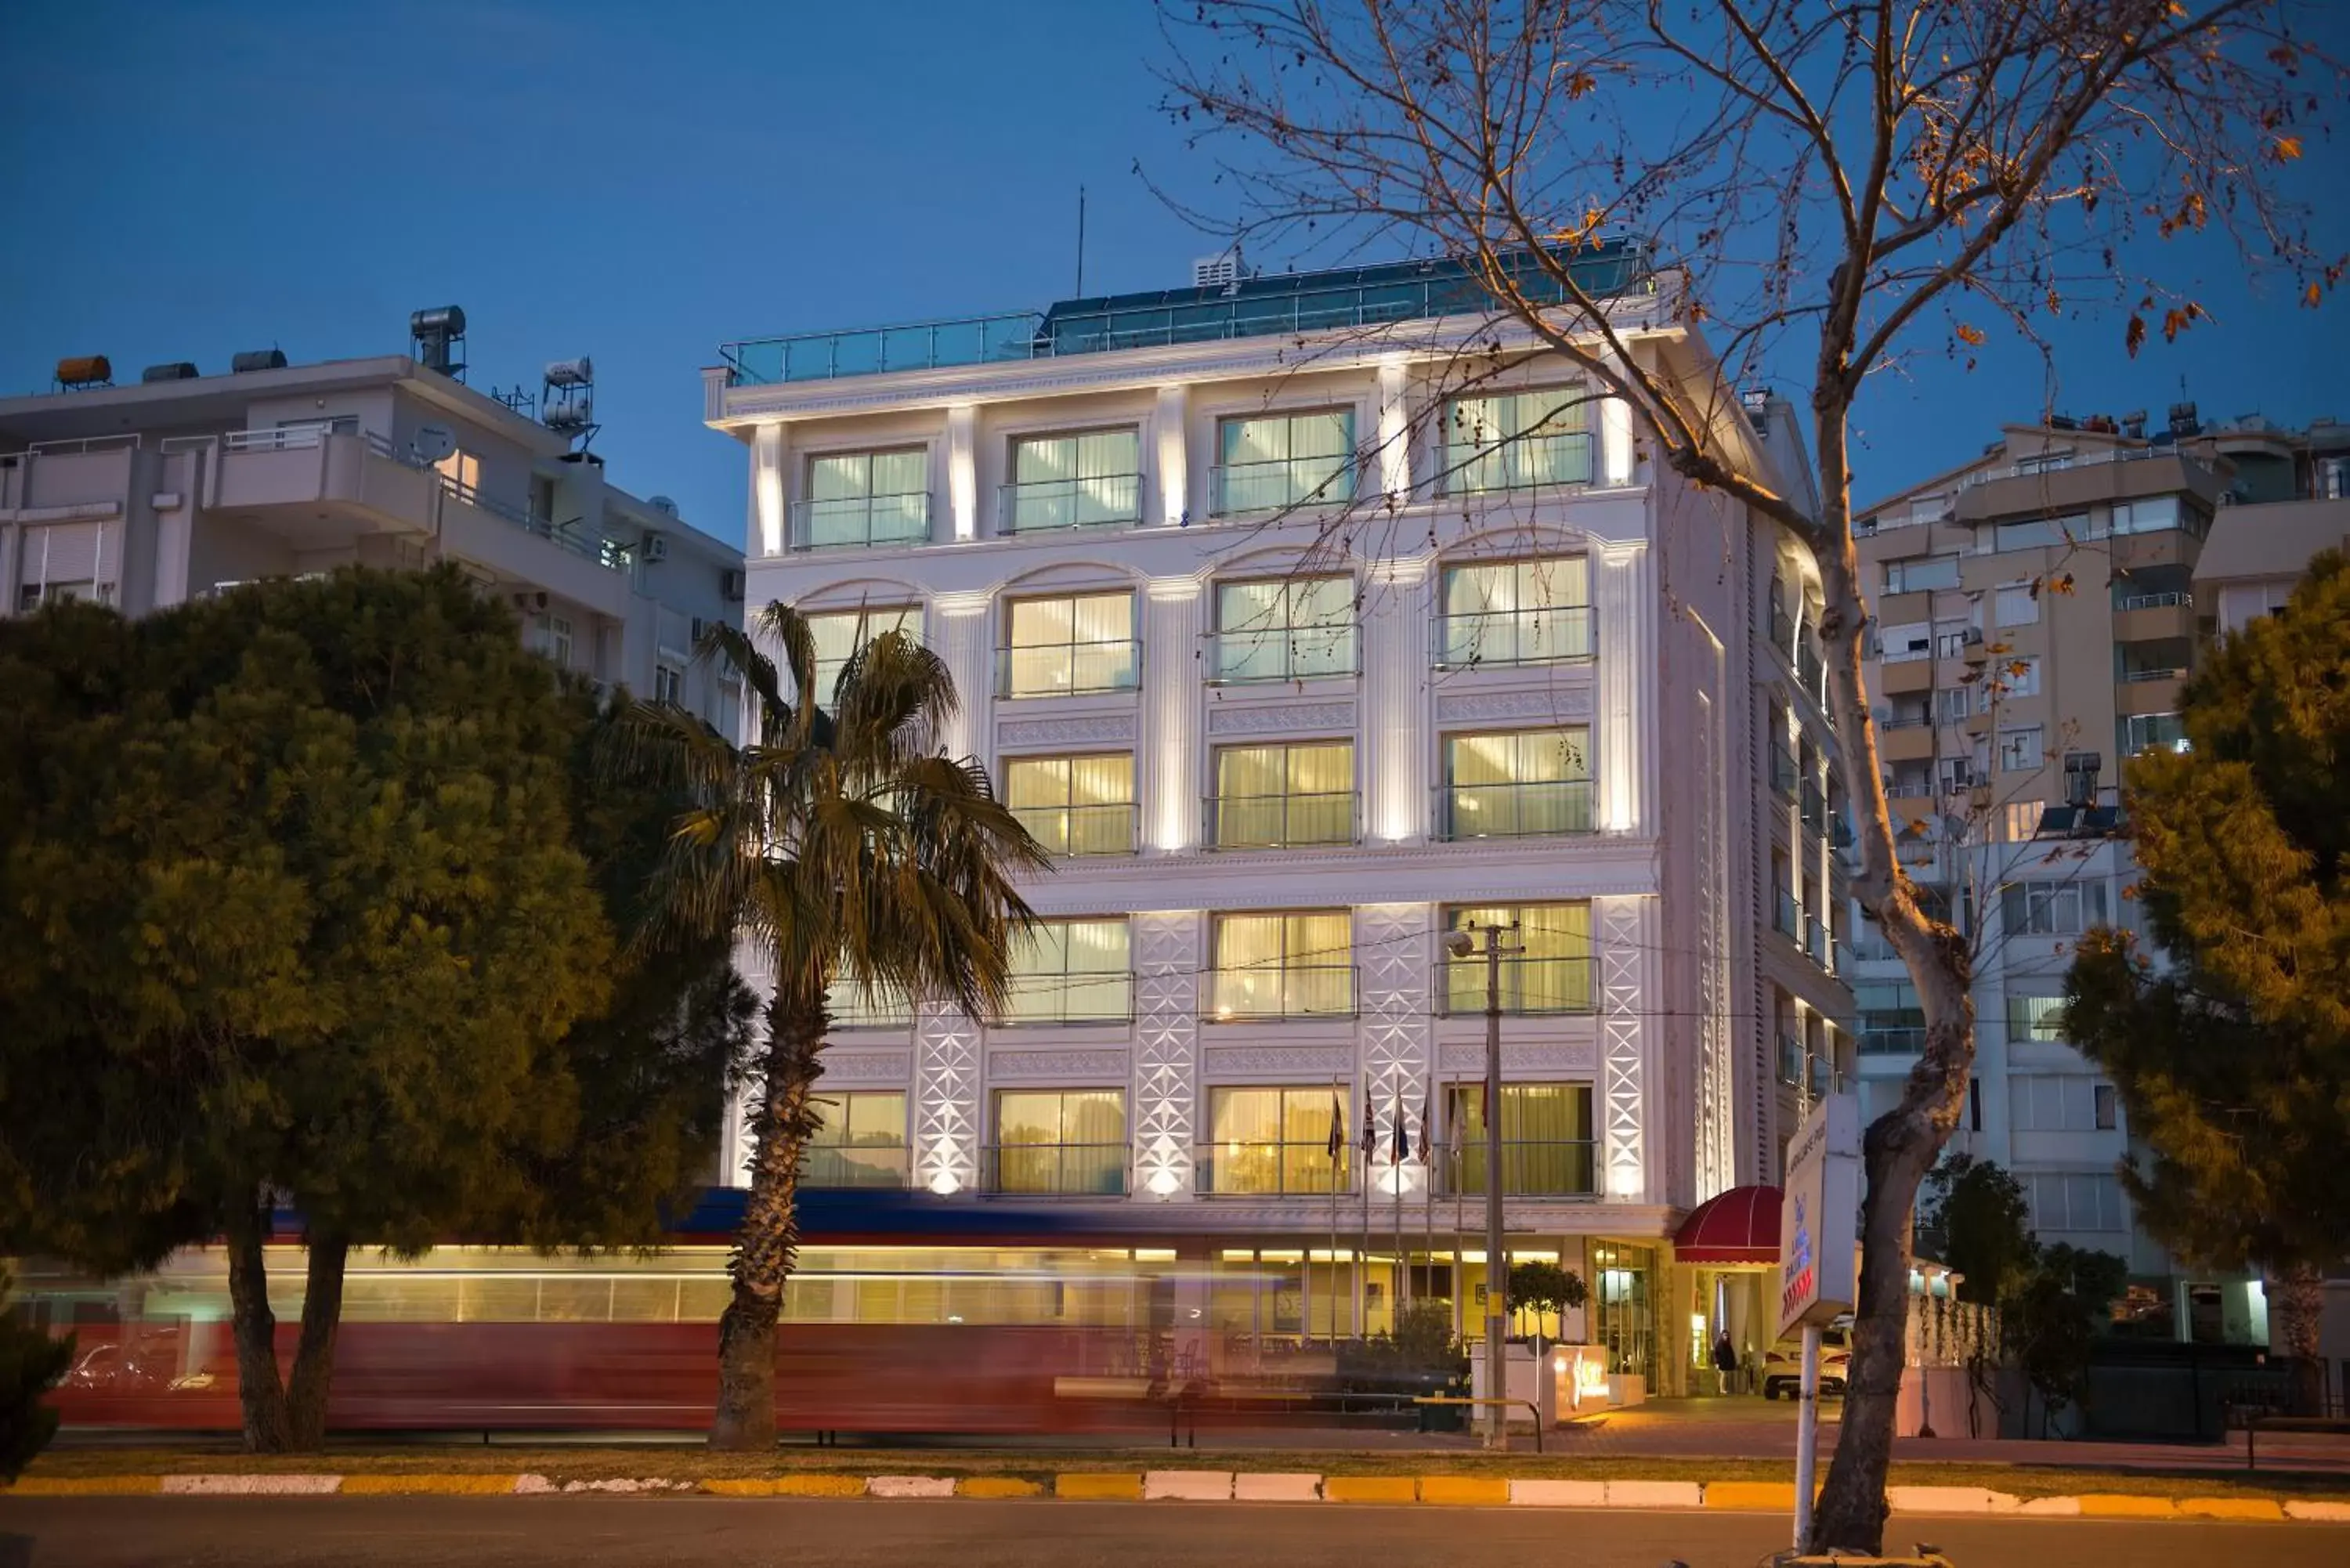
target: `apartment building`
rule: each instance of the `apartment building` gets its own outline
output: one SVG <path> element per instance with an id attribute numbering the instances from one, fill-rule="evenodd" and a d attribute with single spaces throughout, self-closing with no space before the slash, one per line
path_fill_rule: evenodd
<path id="1" fill-rule="evenodd" d="M 64 385 L 48 394 L 0 399 L 0 614 L 22 613 L 58 598 L 93 598 L 140 615 L 248 580 L 323 572 L 348 563 L 396 567 L 453 560 L 488 591 L 512 598 L 533 644 L 566 669 L 727 719 L 734 698 L 691 659 L 702 624 L 741 617 L 741 552 L 684 524 L 664 499 L 642 500 L 607 481 L 601 458 L 586 449 L 592 367 L 581 360 L 552 367 L 545 400 L 496 398 L 463 383 L 444 331 L 420 333 L 414 353 L 290 366 L 276 350 L 238 357 L 238 369 L 208 375 L 183 362 L 155 366 L 136 384 L 115 386 L 103 358 L 61 363 Z"/>
<path id="2" fill-rule="evenodd" d="M 1476 1335 L 1485 1184 L 1504 1186 L 1513 1256 L 1560 1256 L 1593 1282 L 1592 1329 L 1627 1369 L 1677 1376 L 1697 1289 L 1672 1248 L 1684 1212 L 1733 1187 L 1774 1181 L 1802 1102 L 1850 1062 L 1846 993 L 1835 974 L 1833 736 L 1821 703 L 1815 566 L 1775 525 L 1652 464 L 1628 410 L 1488 312 L 1457 267 L 1417 262 L 1057 303 L 1045 312 L 733 342 L 704 377 L 706 421 L 747 449 L 749 601 L 788 601 L 813 616 L 827 682 L 862 637 L 902 627 L 943 655 L 965 700 L 949 747 L 976 756 L 1059 867 L 1025 889 L 1046 919 L 1003 1018 L 843 1002 L 825 1067 L 829 1121 L 809 1181 L 913 1187 L 963 1203 L 1048 1199 L 1117 1216 L 1139 1241 L 1234 1282 L 1202 1301 L 1218 1327 L 1255 1343 L 1378 1330 L 1399 1295 L 1441 1296 Z M 1785 406 L 1733 400 L 1676 298 L 1637 250 L 1615 246 L 1577 260 L 1635 353 L 1722 415 L 1742 461 L 1779 485 L 1810 483 Z M 1448 956 L 1447 933 L 1504 924 L 1501 1169 L 1483 1155 L 1484 961 Z"/>
<path id="3" fill-rule="evenodd" d="M 1976 460 L 1886 498 L 1860 517 L 1858 550 L 1877 615 L 1867 675 L 1902 862 L 1974 939 L 1979 1062 L 1955 1147 L 1999 1161 L 2022 1179 L 2041 1238 L 2117 1252 L 2148 1280 L 2170 1275 L 2170 1260 L 2136 1228 L 2115 1171 L 2130 1134 L 2112 1086 L 2065 1041 L 2058 1002 L 2073 941 L 2095 924 L 2136 925 L 2119 795 L 2122 762 L 2147 747 L 2183 745 L 2179 696 L 2204 638 L 2280 604 L 2313 553 L 2342 543 L 2349 522 L 2350 430 L 2326 423 L 2292 433 L 2251 417 L 2211 429 L 2184 402 L 2151 434 L 2143 415 L 2007 426 Z M 1851 972 L 1858 1011 L 1859 1085 L 1870 1115 L 1891 1104 L 1923 1041 L 1917 995 L 1889 949 L 1861 923 Z M 2180 1281 L 2173 1317 L 2181 1337 L 2260 1339 L 2264 1317 L 2255 1283 Z"/>

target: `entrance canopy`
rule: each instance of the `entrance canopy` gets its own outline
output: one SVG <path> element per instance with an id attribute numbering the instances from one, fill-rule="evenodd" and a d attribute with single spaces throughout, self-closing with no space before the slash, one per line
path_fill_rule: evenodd
<path id="1" fill-rule="evenodd" d="M 1674 1258 L 1677 1262 L 1707 1265 L 1769 1265 L 1777 1262 L 1783 1189 L 1775 1186 L 1755 1185 L 1728 1189 L 1689 1212 L 1674 1235 Z"/>

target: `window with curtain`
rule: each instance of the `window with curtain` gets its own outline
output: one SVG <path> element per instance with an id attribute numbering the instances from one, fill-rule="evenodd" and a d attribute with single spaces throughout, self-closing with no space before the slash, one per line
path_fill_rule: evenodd
<path id="1" fill-rule="evenodd" d="M 1445 837 L 1456 839 L 1494 836 L 1516 836 L 1588 832 L 1593 823 L 1587 727 L 1447 736 L 1445 740 Z"/>
<path id="2" fill-rule="evenodd" d="M 1007 1193 L 1115 1195 L 1125 1192 L 1128 1157 L 1125 1096 L 1120 1089 L 1000 1090 L 995 1096 L 996 1146 L 993 1152 L 992 1190 Z"/>
<path id="3" fill-rule="evenodd" d="M 1354 746 L 1350 741 L 1222 747 L 1215 752 L 1215 794 L 1211 806 L 1210 841 L 1216 847 L 1280 847 L 1355 842 Z"/>
<path id="4" fill-rule="evenodd" d="M 911 1024 L 913 1012 L 910 1002 L 904 996 L 885 991 L 869 996 L 862 993 L 854 981 L 837 978 L 827 990 L 826 1005 L 834 1029 L 888 1028 L 903 1030 Z"/>
<path id="5" fill-rule="evenodd" d="M 1346 1016 L 1354 1012 L 1350 911 L 1337 910 L 1220 915 L 1215 918 L 1207 1012 L 1210 1021 Z"/>
<path id="6" fill-rule="evenodd" d="M 2061 1044 L 2065 1042 L 2063 998 L 2058 995 L 2011 995 L 2007 997 L 2008 1032 L 2010 1040 Z"/>
<path id="7" fill-rule="evenodd" d="M 1353 1150 L 1343 1133 L 1335 1157 L 1330 1147 L 1334 1122 L 1346 1132 L 1358 1135 L 1360 1129 L 1347 1127 L 1340 1088 L 1331 1085 L 1217 1087 L 1210 1092 L 1210 1146 L 1201 1160 L 1201 1190 L 1216 1194 L 1269 1195 L 1328 1193 L 1350 1190 Z"/>
<path id="8" fill-rule="evenodd" d="M 1220 515 L 1270 511 L 1307 504 L 1332 504 L 1351 501 L 1355 493 L 1353 410 L 1341 409 L 1225 419 L 1219 422 L 1213 510 Z"/>
<path id="9" fill-rule="evenodd" d="M 1445 493 L 1473 493 L 1545 484 L 1586 484 L 1592 479 L 1592 448 L 1582 387 L 1562 387 L 1451 399 L 1445 415 Z"/>
<path id="10" fill-rule="evenodd" d="M 1516 923 L 1518 929 L 1503 937 L 1503 944 L 1522 947 L 1520 954 L 1503 957 L 1499 963 L 1502 1008 L 1510 1014 L 1570 1013 L 1592 1011 L 1594 995 L 1590 906 L 1586 902 L 1561 902 L 1505 907 L 1448 907 L 1446 929 L 1471 932 L 1481 950 L 1465 960 L 1446 955 L 1441 996 L 1445 1013 L 1455 1016 L 1482 1014 L 1486 1007 L 1487 961 L 1482 952 L 1482 936 L 1471 929 Z"/>
<path id="11" fill-rule="evenodd" d="M 1587 1084 L 1504 1084 L 1501 1089 L 1502 1191 L 1515 1195 L 1584 1195 L 1596 1192 L 1592 1086 Z M 1451 1085 L 1448 1091 L 1448 1153 L 1457 1192 L 1480 1195 L 1487 1190 L 1488 1158 L 1483 1084 Z"/>
<path id="12" fill-rule="evenodd" d="M 1140 517 L 1138 430 L 1126 428 L 1022 438 L 1014 441 L 1012 454 L 1013 483 L 1004 487 L 1002 517 L 1003 531 L 1011 533 L 1137 523 Z"/>
<path id="13" fill-rule="evenodd" d="M 810 1139 L 802 1182 L 810 1187 L 902 1187 L 908 1173 L 906 1096 L 903 1092 L 838 1091 L 818 1093 L 815 1102 L 822 1123 Z"/>
<path id="14" fill-rule="evenodd" d="M 1068 857 L 1130 853 L 1135 849 L 1135 761 L 1131 752 L 1009 758 L 1003 764 L 1005 804 L 1047 852 Z"/>
<path id="15" fill-rule="evenodd" d="M 1588 659 L 1594 650 L 1587 560 L 1579 555 L 1464 565 L 1447 568 L 1443 574 L 1440 657 L 1446 667 L 1511 666 Z"/>
<path id="16" fill-rule="evenodd" d="M 1357 670 L 1357 636 L 1354 579 L 1348 575 L 1219 583 L 1216 597 L 1216 629 L 1211 679 L 1226 682 L 1300 680 L 1354 674 Z"/>
<path id="17" fill-rule="evenodd" d="M 1139 663 L 1134 634 L 1134 595 L 1129 591 L 1014 600 L 1008 606 L 1008 645 L 1005 650 L 1003 693 L 1014 698 L 1107 692 L 1136 688 Z"/>
<path id="18" fill-rule="evenodd" d="M 1011 994 L 1002 1017 L 1005 1023 L 1061 1023 L 1128 1019 L 1132 1014 L 1128 920 L 1120 918 L 1042 920 L 1017 940 L 1011 953 Z"/>
<path id="19" fill-rule="evenodd" d="M 867 643 L 889 631 L 900 630 L 918 642 L 924 633 L 924 614 L 921 606 L 861 607 L 853 610 L 812 612 L 806 617 L 815 650 L 815 683 L 818 706 L 830 705 L 835 696 L 839 674 L 852 654 Z"/>
<path id="20" fill-rule="evenodd" d="M 928 539 L 930 530 L 929 454 L 925 447 L 824 455 L 810 458 L 806 499 L 800 502 L 796 545 L 801 548 L 913 543 Z"/>

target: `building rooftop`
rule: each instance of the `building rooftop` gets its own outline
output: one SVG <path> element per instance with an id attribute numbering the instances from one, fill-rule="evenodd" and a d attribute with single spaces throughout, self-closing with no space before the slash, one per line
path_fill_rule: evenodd
<path id="1" fill-rule="evenodd" d="M 1251 276 L 1228 284 L 1058 301 L 1045 310 L 737 340 L 721 348 L 729 384 L 765 385 L 1346 328 L 1490 311 L 1490 295 L 1463 260 L 1418 260 L 1364 267 Z M 1648 249 L 1626 241 L 1609 241 L 1572 256 L 1567 266 L 1576 286 L 1596 299 L 1654 291 L 1655 282 Z M 1566 290 L 1526 252 L 1503 264 L 1513 283 L 1539 301 L 1563 302 Z"/>

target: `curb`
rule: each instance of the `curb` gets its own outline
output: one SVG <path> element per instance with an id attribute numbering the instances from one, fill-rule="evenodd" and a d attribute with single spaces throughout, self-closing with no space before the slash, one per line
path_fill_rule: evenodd
<path id="1" fill-rule="evenodd" d="M 655 1478 L 556 1481 L 538 1474 L 416 1473 L 412 1474 L 217 1473 L 21 1479 L 0 1496 L 45 1497 L 160 1496 L 535 1496 L 694 1493 L 728 1498 L 1024 1499 L 1151 1502 L 1313 1502 L 1387 1505 L 1790 1512 L 1795 1497 L 1792 1483 L 1756 1481 L 1587 1480 L 1463 1476 L 1388 1476 L 1170 1469 L 1142 1472 L 1061 1472 L 1045 1481 L 1016 1475 L 925 1476 L 815 1472 L 693 1481 Z M 2030 1498 L 1971 1486 L 1893 1486 L 1886 1489 L 1889 1512 L 1899 1516 L 1960 1515 L 2145 1521 L 2350 1523 L 2350 1501 L 2091 1493 Z"/>

